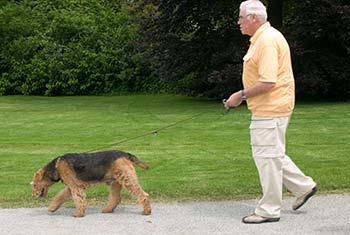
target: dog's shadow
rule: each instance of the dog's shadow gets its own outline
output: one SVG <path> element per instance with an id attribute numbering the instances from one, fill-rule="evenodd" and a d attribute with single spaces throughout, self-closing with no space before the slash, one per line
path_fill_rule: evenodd
<path id="1" fill-rule="evenodd" d="M 116 208 L 113 212 L 109 213 L 102 213 L 102 208 L 87 208 L 86 211 L 85 216 L 94 215 L 102 215 L 106 216 L 111 215 L 142 215 L 142 210 L 139 208 L 131 206 L 121 206 Z M 48 211 L 45 213 L 49 216 L 55 216 L 72 217 L 75 210 L 75 208 L 67 208 L 63 207 L 54 212 L 50 212 Z"/>

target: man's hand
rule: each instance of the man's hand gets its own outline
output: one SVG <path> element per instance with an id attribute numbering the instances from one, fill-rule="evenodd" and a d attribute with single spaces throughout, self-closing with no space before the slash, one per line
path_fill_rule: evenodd
<path id="1" fill-rule="evenodd" d="M 253 97 L 264 93 L 269 91 L 275 87 L 275 83 L 273 82 L 258 82 L 252 87 L 244 90 L 246 98 L 247 97 Z M 239 106 L 242 102 L 242 90 L 239 91 L 234 93 L 228 98 L 229 99 L 223 101 L 223 103 L 226 108 L 235 107 Z"/>
<path id="2" fill-rule="evenodd" d="M 242 102 L 242 91 L 240 91 L 233 93 L 227 100 L 223 100 L 223 103 L 226 108 L 235 107 L 239 106 Z"/>

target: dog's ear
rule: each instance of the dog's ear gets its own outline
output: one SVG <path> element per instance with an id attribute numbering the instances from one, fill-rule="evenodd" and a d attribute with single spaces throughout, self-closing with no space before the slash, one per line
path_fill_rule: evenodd
<path id="1" fill-rule="evenodd" d="M 35 174 L 34 177 L 33 177 L 35 181 L 41 181 L 43 179 L 45 170 L 43 168 L 39 169 Z"/>

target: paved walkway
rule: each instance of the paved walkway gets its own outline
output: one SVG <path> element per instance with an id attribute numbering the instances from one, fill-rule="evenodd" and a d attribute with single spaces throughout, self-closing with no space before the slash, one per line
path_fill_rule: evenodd
<path id="1" fill-rule="evenodd" d="M 40 208 L 0 209 L 0 234 L 28 235 L 53 234 L 68 235 L 91 234 L 95 235 L 102 234 L 135 235 L 219 235 L 233 234 L 242 235 L 248 234 L 261 235 L 338 235 L 350 234 L 350 194 L 344 195 L 327 195 L 315 196 L 297 212 L 291 211 L 292 198 L 285 199 L 280 222 L 267 224 L 253 225 L 242 224 L 241 218 L 254 210 L 257 201 L 194 202 L 190 203 L 154 203 L 152 216 L 141 216 L 141 208 L 137 205 L 121 205 L 113 214 L 103 214 L 99 212 L 100 208 L 89 208 L 85 217 L 81 218 L 71 218 L 72 209 L 61 208 L 55 213 L 48 212 L 46 208 Z"/>

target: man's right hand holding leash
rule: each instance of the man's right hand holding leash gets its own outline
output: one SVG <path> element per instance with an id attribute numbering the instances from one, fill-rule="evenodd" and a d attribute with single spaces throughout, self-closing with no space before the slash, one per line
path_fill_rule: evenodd
<path id="1" fill-rule="evenodd" d="M 236 107 L 240 105 L 244 99 L 244 91 L 242 90 L 239 91 L 234 93 L 226 100 L 225 98 L 223 101 L 223 103 L 226 109 L 227 108 Z"/>

